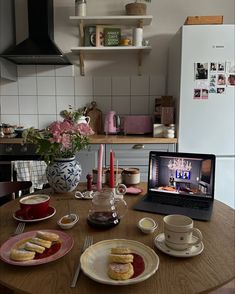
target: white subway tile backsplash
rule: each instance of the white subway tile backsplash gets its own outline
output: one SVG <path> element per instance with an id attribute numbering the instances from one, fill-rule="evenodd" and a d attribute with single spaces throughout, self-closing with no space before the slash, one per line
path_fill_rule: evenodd
<path id="1" fill-rule="evenodd" d="M 19 114 L 38 114 L 37 96 L 29 95 L 31 96 L 26 95 L 28 96 L 19 96 Z"/>
<path id="2" fill-rule="evenodd" d="M 74 107 L 74 96 L 57 96 L 57 110 L 56 112 L 58 116 L 62 110 L 67 110 L 69 109 L 69 105 L 72 105 L 70 106 Z"/>
<path id="3" fill-rule="evenodd" d="M 130 113 L 130 96 L 112 96 L 112 109 L 116 111 L 119 115 L 125 115 Z"/>
<path id="4" fill-rule="evenodd" d="M 55 95 L 55 77 L 37 77 L 37 91 L 38 95 Z"/>
<path id="5" fill-rule="evenodd" d="M 112 95 L 130 95 L 130 77 L 113 77 L 112 80 Z"/>
<path id="6" fill-rule="evenodd" d="M 55 66 L 53 65 L 38 65 L 36 66 L 37 76 L 47 76 L 47 77 L 51 76 L 55 76 Z"/>
<path id="7" fill-rule="evenodd" d="M 8 115 L 7 113 L 6 115 L 2 114 L 1 117 L 1 122 L 3 122 L 7 124 L 15 125 L 19 125 L 20 121 L 19 123 L 19 116 L 18 116 L 14 114 Z"/>
<path id="8" fill-rule="evenodd" d="M 149 97 L 147 96 L 131 96 L 131 114 L 137 115 L 141 115 L 141 114 L 145 115 L 149 114 Z"/>
<path id="9" fill-rule="evenodd" d="M 1 120 L 4 122 L 18 125 L 19 123 L 26 127 L 33 126 L 43 128 L 55 120 L 62 120 L 60 113 L 62 110 L 69 109 L 69 105 L 77 109 L 89 106 L 93 99 L 97 104 L 97 108 L 101 110 L 104 116 L 109 110 L 115 110 L 118 114 L 122 116 L 130 114 L 148 114 L 152 115 L 154 111 L 155 99 L 157 96 L 165 94 L 165 76 L 160 75 L 152 76 L 80 76 L 79 72 L 74 77 L 74 66 L 50 65 L 18 65 L 18 82 L 9 82 L 2 79 L 0 85 Z"/>
<path id="10" fill-rule="evenodd" d="M 56 95 L 74 95 L 74 78 L 72 77 L 56 77 Z"/>
<path id="11" fill-rule="evenodd" d="M 20 125 L 23 126 L 25 127 L 23 128 L 27 128 L 32 127 L 37 128 L 39 127 L 38 122 L 38 115 L 20 115 L 19 117 Z"/>
<path id="12" fill-rule="evenodd" d="M 18 95 L 18 84 L 17 82 L 1 81 L 1 92 L 0 90 L 1 95 Z"/>
<path id="13" fill-rule="evenodd" d="M 75 79 L 75 95 L 93 95 L 93 81 L 92 77 L 86 77 L 76 76 Z"/>
<path id="14" fill-rule="evenodd" d="M 165 76 L 161 75 L 156 75 L 158 76 L 151 76 L 150 79 L 150 95 L 164 95 L 166 88 L 165 80 Z"/>
<path id="15" fill-rule="evenodd" d="M 75 108 L 77 109 L 87 107 L 89 107 L 91 103 L 93 100 L 93 96 L 75 96 Z"/>
<path id="16" fill-rule="evenodd" d="M 17 67 L 18 77 L 23 77 L 36 76 L 36 65 L 18 65 Z"/>
<path id="17" fill-rule="evenodd" d="M 4 114 L 17 114 L 19 113 L 19 109 L 18 96 L 1 96 L 1 113 Z"/>
<path id="18" fill-rule="evenodd" d="M 95 96 L 100 95 L 111 95 L 111 77 L 94 77 L 94 94 Z"/>
<path id="19" fill-rule="evenodd" d="M 131 95 L 149 95 L 149 77 L 147 76 L 135 76 L 131 77 Z"/>
<path id="20" fill-rule="evenodd" d="M 36 77 L 19 77 L 18 80 L 19 91 L 19 95 L 35 95 L 37 94 L 36 81 Z"/>
<path id="21" fill-rule="evenodd" d="M 53 96 L 38 96 L 38 112 L 40 116 L 40 114 L 47 115 L 53 114 L 56 115 L 56 97 L 52 95 Z"/>
<path id="22" fill-rule="evenodd" d="M 56 64 L 55 69 L 56 76 L 71 77 L 75 76 L 74 75 L 74 66 L 72 65 L 62 66 L 64 65 L 57 65 Z"/>
<path id="23" fill-rule="evenodd" d="M 57 120 L 56 118 L 58 117 L 55 115 L 40 115 L 38 116 L 39 122 L 39 129 L 41 129 L 45 128 L 52 123 L 52 122 Z"/>
<path id="24" fill-rule="evenodd" d="M 111 97 L 109 96 L 95 96 L 94 98 L 94 102 L 95 100 L 97 104 L 97 108 L 99 108 L 103 113 L 104 114 L 108 113 L 111 109 Z"/>

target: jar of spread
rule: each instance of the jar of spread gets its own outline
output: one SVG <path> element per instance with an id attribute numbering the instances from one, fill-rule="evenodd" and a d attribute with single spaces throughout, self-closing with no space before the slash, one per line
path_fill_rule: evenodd
<path id="1" fill-rule="evenodd" d="M 140 182 L 140 170 L 137 168 L 128 168 L 124 170 L 123 171 L 123 181 L 125 185 L 132 185 L 139 184 Z"/>
<path id="2" fill-rule="evenodd" d="M 92 180 L 93 184 L 96 184 L 97 182 L 98 172 L 97 168 L 95 169 L 93 169 L 92 172 Z M 107 181 L 107 168 L 102 168 L 102 184 L 105 184 Z"/>
<path id="3" fill-rule="evenodd" d="M 167 138 L 174 138 L 175 136 L 175 125 L 173 124 L 169 124 L 171 125 L 167 125 L 165 128 L 164 133 L 164 137 Z"/>

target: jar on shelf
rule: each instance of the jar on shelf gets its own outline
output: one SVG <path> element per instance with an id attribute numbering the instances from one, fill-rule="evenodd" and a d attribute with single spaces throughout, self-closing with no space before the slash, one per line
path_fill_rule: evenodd
<path id="1" fill-rule="evenodd" d="M 123 181 L 125 185 L 132 185 L 139 184 L 140 182 L 140 170 L 137 168 L 126 168 L 128 169 L 124 169 L 122 174 L 123 176 Z"/>
<path id="2" fill-rule="evenodd" d="M 75 16 L 86 16 L 86 9 L 87 3 L 86 5 L 86 0 L 75 0 Z"/>
<path id="3" fill-rule="evenodd" d="M 164 135 L 165 138 L 174 138 L 175 136 L 175 126 L 174 124 L 170 124 L 170 125 L 165 126 Z"/>

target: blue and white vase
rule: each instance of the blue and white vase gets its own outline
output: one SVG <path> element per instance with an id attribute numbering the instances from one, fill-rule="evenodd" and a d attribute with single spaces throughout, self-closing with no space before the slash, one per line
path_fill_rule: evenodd
<path id="1" fill-rule="evenodd" d="M 82 171 L 81 166 L 77 160 L 76 161 L 75 157 L 70 157 L 72 158 L 59 158 L 55 159 L 53 163 L 48 165 L 47 168 L 46 173 L 48 181 L 50 185 L 57 193 L 62 193 L 74 191 L 77 186 L 80 180 Z"/>

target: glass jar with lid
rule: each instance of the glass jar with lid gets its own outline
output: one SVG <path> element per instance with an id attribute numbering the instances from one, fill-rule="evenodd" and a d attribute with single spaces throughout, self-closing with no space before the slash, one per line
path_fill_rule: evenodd
<path id="1" fill-rule="evenodd" d="M 75 16 L 86 16 L 86 9 L 87 5 L 86 0 L 75 0 Z"/>

